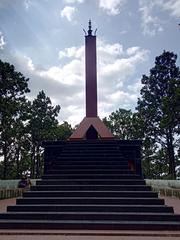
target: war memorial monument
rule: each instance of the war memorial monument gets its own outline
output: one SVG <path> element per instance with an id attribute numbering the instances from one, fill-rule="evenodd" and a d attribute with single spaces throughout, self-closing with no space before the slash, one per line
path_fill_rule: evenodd
<path id="1" fill-rule="evenodd" d="M 180 215 L 174 214 L 173 208 L 165 205 L 164 200 L 158 198 L 158 193 L 152 191 L 151 187 L 146 185 L 142 172 L 141 165 L 141 148 L 142 142 L 139 140 L 118 140 L 114 138 L 112 134 L 98 116 L 97 93 L 96 45 L 96 30 L 94 33 L 91 26 L 91 21 L 89 21 L 88 31 L 85 35 L 86 103 L 86 115 L 75 131 L 67 141 L 47 141 L 43 143 L 44 151 L 44 173 L 41 180 L 37 181 L 35 186 L 31 186 L 29 191 L 24 192 L 23 197 L 16 200 L 16 206 L 7 206 L 7 213 L 0 213 L 0 229 L 53 229 L 104 230 L 180 230 Z"/>

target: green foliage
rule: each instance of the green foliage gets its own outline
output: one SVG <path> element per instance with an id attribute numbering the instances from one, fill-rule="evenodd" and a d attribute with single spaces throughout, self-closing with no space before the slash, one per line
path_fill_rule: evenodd
<path id="1" fill-rule="evenodd" d="M 143 169 L 144 175 L 146 178 L 153 179 L 168 179 L 168 166 L 167 161 L 166 154 L 164 149 L 160 149 L 155 151 L 148 152 L 147 149 L 144 149 L 144 159 L 142 162 Z M 155 150 L 154 148 L 153 150 Z"/>
<path id="2" fill-rule="evenodd" d="M 58 126 L 56 132 L 56 136 L 57 140 L 67 140 L 71 135 L 73 131 L 71 125 L 67 123 L 69 122 L 64 121 L 63 124 L 59 125 Z"/>
<path id="3" fill-rule="evenodd" d="M 4 157 L 3 164 L 3 171 L 2 175 L 4 179 L 10 177 L 10 170 L 13 164 L 16 159 L 17 148 L 18 148 L 17 144 L 17 140 L 20 134 L 19 130 L 24 131 L 24 126 L 23 122 L 26 120 L 27 116 L 25 110 L 28 106 L 28 102 L 25 97 L 25 93 L 27 93 L 30 91 L 28 87 L 28 80 L 19 72 L 15 71 L 14 66 L 0 60 L 0 155 Z"/>
<path id="4" fill-rule="evenodd" d="M 164 179 L 177 177 L 175 169 L 180 169 L 180 137 L 179 139 L 180 128 L 180 71 L 176 64 L 177 56 L 173 53 L 164 51 L 160 56 L 156 57 L 155 66 L 150 71 L 149 76 L 143 75 L 142 80 L 141 98 L 138 99 L 137 108 L 137 112 L 133 113 L 131 110 L 121 109 L 111 113 L 110 116 L 103 119 L 104 122 L 116 137 L 122 139 L 143 139 L 143 165 L 144 173 L 147 178 L 160 178 Z M 31 177 L 41 177 L 43 166 L 43 160 L 41 142 L 45 140 L 65 140 L 69 138 L 73 130 L 70 124 L 66 122 L 59 125 L 57 118 L 60 110 L 60 106 L 53 106 L 49 97 L 45 95 L 44 91 L 40 91 L 36 98 L 31 102 L 27 100 L 26 94 L 30 91 L 28 87 L 28 80 L 22 74 L 16 71 L 13 65 L 0 61 L 0 156 L 2 160 L 0 162 L 0 178 L 18 178 L 23 174 L 31 174 Z M 180 171 L 178 170 L 177 175 L 180 176 Z"/>
<path id="5" fill-rule="evenodd" d="M 71 126 L 66 122 L 59 126 L 58 124 L 57 117 L 60 110 L 60 106 L 53 106 L 49 97 L 47 97 L 43 91 L 39 92 L 36 98 L 31 102 L 27 100 L 26 94 L 30 91 L 28 87 L 28 83 L 29 79 L 26 79 L 21 73 L 16 71 L 14 66 L 0 60 L 0 155 L 1 159 L 0 164 L 0 178 L 6 179 L 15 178 L 19 178 L 24 174 L 29 174 L 33 177 L 40 177 L 43 169 L 42 153 L 41 142 L 44 140 L 50 140 L 65 139 L 68 137 L 72 130 Z"/>
<path id="6" fill-rule="evenodd" d="M 180 130 L 180 73 L 179 69 L 176 65 L 177 56 L 173 53 L 164 51 L 162 55 L 156 57 L 155 66 L 150 71 L 149 76 L 143 75 L 142 80 L 141 98 L 138 99 L 137 110 L 138 110 L 135 114 L 130 110 L 120 109 L 111 113 L 109 117 L 103 119 L 104 122 L 116 137 L 122 139 L 143 139 L 143 150 L 142 154 L 143 158 L 143 165 L 144 173 L 147 178 L 161 178 L 165 179 L 170 178 L 175 179 L 176 175 L 175 167 L 180 165 L 179 156 L 180 148 L 179 146 L 180 140 L 179 136 Z"/>
<path id="7" fill-rule="evenodd" d="M 45 95 L 44 91 L 41 91 L 37 96 L 37 98 L 33 100 L 31 107 L 30 114 L 30 119 L 28 124 L 28 128 L 30 136 L 31 146 L 31 177 L 34 178 L 38 178 L 42 175 L 43 163 L 42 153 L 41 142 L 44 140 L 52 140 L 56 139 L 56 133 L 58 125 L 58 122 L 56 118 L 57 117 L 60 110 L 60 106 L 58 105 L 54 107 L 52 105 L 50 98 Z"/>
<path id="8" fill-rule="evenodd" d="M 140 122 L 136 114 L 137 113 L 132 113 L 132 111 L 119 108 L 116 112 L 112 112 L 107 119 L 106 117 L 102 120 L 111 131 L 115 137 L 126 140 L 129 139 L 136 139 L 141 138 L 141 131 L 138 130 L 138 126 L 140 125 Z"/>
<path id="9" fill-rule="evenodd" d="M 169 169 L 169 174 L 170 178 L 176 178 L 175 169 L 176 164 L 175 159 L 175 148 L 179 139 L 179 135 L 180 105 L 179 106 L 180 98 L 180 71 L 176 64 L 177 56 L 173 53 L 164 51 L 162 55 L 158 56 L 155 61 L 155 65 L 150 71 L 149 76 L 143 75 L 142 80 L 143 86 L 141 90 L 141 97 L 138 101 L 138 105 L 137 108 L 140 118 L 143 123 L 144 129 L 144 137 L 149 139 L 160 148 L 165 149 L 167 158 L 166 167 L 168 163 Z"/>
<path id="10" fill-rule="evenodd" d="M 28 125 L 31 136 L 32 142 L 38 145 L 41 141 L 49 139 L 49 140 L 57 138 L 56 137 L 56 130 L 58 123 L 57 119 L 55 118 L 57 117 L 60 110 L 60 106 L 58 105 L 54 107 L 51 102 L 50 98 L 45 95 L 44 91 L 41 91 L 37 96 L 37 98 L 33 100 L 31 107 L 30 116 L 30 120 Z"/>

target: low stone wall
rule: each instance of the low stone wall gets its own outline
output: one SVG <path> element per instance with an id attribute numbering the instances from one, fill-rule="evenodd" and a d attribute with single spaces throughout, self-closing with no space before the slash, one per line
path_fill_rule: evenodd
<path id="1" fill-rule="evenodd" d="M 161 188 L 151 187 L 154 189 L 152 190 L 158 192 L 161 196 L 165 196 L 176 197 L 180 199 L 180 189 L 166 188 Z"/>
<path id="2" fill-rule="evenodd" d="M 16 189 L 18 186 L 18 182 L 21 180 L 19 179 L 14 179 L 10 180 L 0 180 L 0 189 Z M 37 183 L 35 182 L 39 179 L 31 179 L 31 184 L 34 185 Z"/>
<path id="3" fill-rule="evenodd" d="M 149 185 L 156 187 L 172 188 L 176 189 L 180 189 L 180 180 L 166 180 L 150 179 L 146 179 L 146 183 Z"/>
<path id="4" fill-rule="evenodd" d="M 25 189 L 16 188 L 18 189 L 13 188 L 15 189 L 0 189 L 0 200 L 10 198 L 14 198 L 22 196 L 22 195 L 25 190 Z"/>
<path id="5" fill-rule="evenodd" d="M 16 179 L 17 180 L 0 180 L 0 199 L 14 198 L 22 196 L 23 192 L 27 190 L 28 189 L 22 189 L 17 187 L 20 180 Z M 31 181 L 32 185 L 35 185 L 37 179 L 32 179 Z"/>
<path id="6" fill-rule="evenodd" d="M 146 179 L 146 183 L 152 187 L 153 191 L 155 191 L 159 193 L 160 195 L 165 196 L 176 197 L 180 199 L 180 180 L 158 180 Z"/>

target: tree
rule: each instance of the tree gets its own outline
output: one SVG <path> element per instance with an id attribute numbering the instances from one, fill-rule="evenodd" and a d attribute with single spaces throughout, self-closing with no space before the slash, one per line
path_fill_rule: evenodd
<path id="1" fill-rule="evenodd" d="M 171 52 L 164 51 L 160 56 L 156 57 L 155 61 L 155 65 L 150 71 L 149 76 L 143 75 L 142 80 L 143 86 L 141 90 L 141 98 L 138 99 L 138 103 L 137 108 L 141 121 L 143 121 L 145 127 L 144 131 L 146 136 L 156 143 L 159 148 L 163 148 L 167 155 L 168 162 L 169 166 L 169 175 L 172 179 L 176 179 L 176 174 L 175 169 L 176 165 L 175 156 L 175 149 L 179 136 L 180 128 L 179 124 L 180 116 L 180 72 L 179 67 L 176 66 L 177 55 Z"/>
<path id="2" fill-rule="evenodd" d="M 45 95 L 44 91 L 41 91 L 37 96 L 37 98 L 33 100 L 31 107 L 31 113 L 30 120 L 28 126 L 30 135 L 31 143 L 31 177 L 36 177 L 37 178 L 41 176 L 42 172 L 42 155 L 41 142 L 45 140 L 52 140 L 56 139 L 57 130 L 58 124 L 58 120 L 55 118 L 57 117 L 60 110 L 60 106 L 58 105 L 54 107 L 51 102 L 50 98 Z"/>
<path id="3" fill-rule="evenodd" d="M 65 121 L 60 125 L 58 125 L 56 133 L 56 136 L 57 140 L 67 140 L 71 135 L 73 130 L 72 129 L 71 125 L 66 121 Z"/>
<path id="4" fill-rule="evenodd" d="M 136 139 L 141 138 L 141 133 L 139 130 L 138 132 L 139 120 L 137 117 L 136 113 L 132 113 L 132 111 L 130 110 L 122 109 L 120 108 L 114 112 L 111 113 L 107 119 L 106 117 L 102 120 L 111 131 L 114 135 L 116 137 L 122 139 Z"/>
<path id="5" fill-rule="evenodd" d="M 15 67 L 7 63 L 0 61 L 0 156 L 2 160 L 0 162 L 0 178 L 19 178 L 22 174 L 31 173 L 31 177 L 40 177 L 41 175 L 43 166 L 41 142 L 44 140 L 49 140 L 66 139 L 71 133 L 72 129 L 70 125 L 66 122 L 59 126 L 58 125 L 57 117 L 60 110 L 60 106 L 52 106 L 50 98 L 46 96 L 43 91 L 39 92 L 36 99 L 32 103 L 26 99 L 26 93 L 30 92 L 28 85 L 29 80 L 24 77 L 22 73 L 15 71 Z"/>
<path id="6" fill-rule="evenodd" d="M 24 94 L 30 92 L 28 85 L 28 79 L 25 78 L 22 73 L 16 71 L 14 66 L 0 60 L 0 146 L 1 156 L 3 156 L 3 171 L 2 176 L 5 180 L 8 176 L 8 169 L 12 163 L 12 159 L 14 158 L 14 154 L 13 148 L 15 145 L 14 139 L 18 133 L 18 125 L 22 123 L 25 119 L 25 115 L 24 108 L 27 103 L 27 100 Z"/>

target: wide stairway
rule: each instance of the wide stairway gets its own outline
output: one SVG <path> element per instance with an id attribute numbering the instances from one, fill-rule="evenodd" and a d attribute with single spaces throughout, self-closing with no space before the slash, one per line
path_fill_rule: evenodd
<path id="1" fill-rule="evenodd" d="M 45 144 L 45 172 L 41 180 L 37 181 L 36 186 L 32 186 L 30 190 L 24 193 L 22 198 L 18 198 L 16 206 L 7 206 L 7 213 L 0 213 L 0 229 L 82 229 L 107 230 L 180 230 L 180 215 L 173 214 L 173 208 L 164 205 L 164 200 L 158 198 L 157 193 L 153 192 L 150 186 L 146 186 L 145 182 L 141 175 L 139 162 L 140 158 L 139 147 L 139 142 L 133 141 L 115 141 L 86 140 L 82 141 L 56 142 L 50 142 Z"/>

